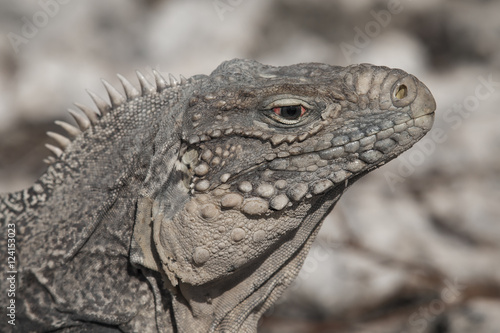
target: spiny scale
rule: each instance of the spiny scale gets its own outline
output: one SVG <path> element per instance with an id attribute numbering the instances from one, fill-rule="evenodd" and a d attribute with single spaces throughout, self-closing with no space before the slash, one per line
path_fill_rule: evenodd
<path id="1" fill-rule="evenodd" d="M 45 144 L 45 147 L 51 151 L 56 157 L 60 157 L 61 156 L 63 152 L 60 148 L 50 144 Z"/>
<path id="2" fill-rule="evenodd" d="M 131 100 L 142 95 L 140 93 L 126 78 L 119 74 L 117 74 L 117 76 L 121 82 L 123 88 L 128 100 Z"/>
<path id="3" fill-rule="evenodd" d="M 61 121 L 54 122 L 63 128 L 71 138 L 75 138 L 92 125 L 95 125 L 101 117 L 108 113 L 113 109 L 132 99 L 149 94 L 162 91 L 167 88 L 185 84 L 189 81 L 184 76 L 180 75 L 180 82 L 171 74 L 169 74 L 169 83 L 157 70 L 152 70 L 155 80 L 155 85 L 151 84 L 140 71 L 136 71 L 137 76 L 141 90 L 141 93 L 126 78 L 119 74 L 117 76 L 121 83 L 125 93 L 125 97 L 106 80 L 102 79 L 101 80 L 108 94 L 111 105 L 96 94 L 91 91 L 87 90 L 87 92 L 98 108 L 99 114 L 91 108 L 79 103 L 74 103 L 85 115 L 85 116 L 69 108 L 68 111 L 74 119 L 78 126 L 78 128 L 68 123 Z M 47 132 L 47 135 L 57 142 L 59 147 L 49 144 L 44 145 L 57 157 L 60 157 L 66 147 L 71 143 L 71 139 L 54 132 Z M 52 155 L 43 160 L 46 164 L 51 164 L 57 160 Z"/>
<path id="4" fill-rule="evenodd" d="M 153 93 L 156 91 L 156 87 L 155 87 L 148 81 L 147 80 L 141 72 L 137 71 L 136 70 L 136 75 L 137 75 L 140 86 L 141 87 L 142 95 L 145 95 Z"/>
<path id="5" fill-rule="evenodd" d="M 169 76 L 170 86 L 174 87 L 178 85 L 178 83 L 174 76 L 171 74 L 169 74 Z"/>
<path id="6" fill-rule="evenodd" d="M 106 80 L 102 79 L 101 80 L 108 94 L 109 98 L 110 99 L 112 108 L 114 108 L 126 102 L 126 98 L 119 92 L 109 83 Z"/>
<path id="7" fill-rule="evenodd" d="M 182 75 L 179 75 L 180 79 L 180 84 L 183 85 L 187 83 L 187 79 Z"/>
<path id="8" fill-rule="evenodd" d="M 109 104 L 96 94 L 89 90 L 86 90 L 89 95 L 96 105 L 100 113 L 101 117 L 108 113 L 111 109 L 111 107 Z"/>
<path id="9" fill-rule="evenodd" d="M 75 102 L 74 105 L 78 107 L 87 117 L 92 125 L 95 125 L 98 121 L 99 119 L 97 113 L 92 109 L 82 104 Z"/>
<path id="10" fill-rule="evenodd" d="M 56 160 L 53 156 L 49 156 L 43 160 L 44 163 L 49 164 L 49 165 L 54 163 Z"/>
<path id="11" fill-rule="evenodd" d="M 168 86 L 163 76 L 155 70 L 153 70 L 153 73 L 154 75 L 157 88 L 158 93 L 159 92 L 163 90 L 168 87 Z"/>
<path id="12" fill-rule="evenodd" d="M 75 137 L 82 133 L 82 131 L 78 128 L 70 124 L 63 121 L 55 121 L 55 124 L 62 127 L 70 136 L 74 138 Z"/>
<path id="13" fill-rule="evenodd" d="M 60 134 L 54 132 L 48 131 L 46 134 L 57 142 L 60 147 L 64 149 L 71 143 L 71 140 L 64 136 Z"/>
<path id="14" fill-rule="evenodd" d="M 75 121 L 82 132 L 89 128 L 90 126 L 90 122 L 89 118 L 85 117 L 78 112 L 71 109 L 67 109 L 70 114 L 75 120 Z"/>

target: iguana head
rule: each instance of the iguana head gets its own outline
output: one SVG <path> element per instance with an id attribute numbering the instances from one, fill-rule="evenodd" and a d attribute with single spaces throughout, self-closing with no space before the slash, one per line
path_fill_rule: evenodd
<path id="1" fill-rule="evenodd" d="M 188 98 L 189 102 L 184 112 L 178 168 L 183 174 L 183 180 L 188 199 L 182 209 L 172 218 L 157 223 L 154 240 L 165 270 L 183 283 L 199 285 L 238 275 L 238 271 L 255 271 L 271 260 L 276 271 L 299 252 L 348 185 L 363 175 L 387 162 L 412 146 L 432 127 L 436 102 L 429 91 L 417 78 L 401 70 L 369 65 L 341 67 L 312 63 L 281 67 L 266 66 L 253 61 L 233 60 L 222 64 L 209 76 L 198 78 L 198 86 Z"/>

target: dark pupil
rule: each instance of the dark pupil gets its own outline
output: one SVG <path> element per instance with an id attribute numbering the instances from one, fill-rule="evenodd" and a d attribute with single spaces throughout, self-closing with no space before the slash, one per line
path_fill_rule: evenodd
<path id="1" fill-rule="evenodd" d="M 281 109 L 281 116 L 286 119 L 293 120 L 294 120 L 299 118 L 301 114 L 301 106 L 299 105 L 295 105 L 293 106 L 283 106 Z"/>

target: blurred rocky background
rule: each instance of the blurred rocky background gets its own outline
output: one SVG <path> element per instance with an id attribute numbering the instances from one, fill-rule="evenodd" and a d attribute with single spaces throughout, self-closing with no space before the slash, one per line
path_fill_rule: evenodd
<path id="1" fill-rule="evenodd" d="M 91 104 L 84 87 L 104 95 L 99 77 L 118 85 L 115 72 L 132 79 L 137 68 L 150 76 L 151 68 L 176 75 L 209 74 L 221 61 L 233 58 L 252 58 L 267 64 L 283 65 L 301 62 L 322 62 L 341 65 L 364 62 L 401 68 L 418 76 L 434 93 L 438 106 L 435 128 L 425 139 L 404 155 L 361 180 L 348 191 L 327 220 L 296 282 L 262 320 L 259 330 L 266 333 L 297 332 L 412 332 L 500 332 L 500 1 L 433 0 L 347 1 L 252 0 L 148 1 L 117 0 L 99 1 L 56 0 L 22 1 L 0 1 L 0 178 L 0 192 L 13 191 L 29 185 L 44 172 L 43 158 L 49 154 L 43 144 L 51 141 L 43 134 L 48 130 L 55 130 L 54 119 L 71 120 L 65 111 L 74 101 Z"/>

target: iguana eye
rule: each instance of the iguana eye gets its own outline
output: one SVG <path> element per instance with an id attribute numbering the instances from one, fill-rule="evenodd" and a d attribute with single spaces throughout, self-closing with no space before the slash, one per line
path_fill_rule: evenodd
<path id="1" fill-rule="evenodd" d="M 266 112 L 266 115 L 271 118 L 275 121 L 287 125 L 293 125 L 301 123 L 303 119 L 301 118 L 306 118 L 309 112 L 307 111 L 314 109 L 314 107 L 302 99 L 285 97 L 276 100 L 264 106 L 263 108 Z"/>
<path id="2" fill-rule="evenodd" d="M 296 120 L 298 119 L 305 114 L 306 110 L 302 105 L 290 105 L 292 106 L 287 106 L 277 107 L 273 108 L 274 113 L 279 116 L 287 120 Z"/>

